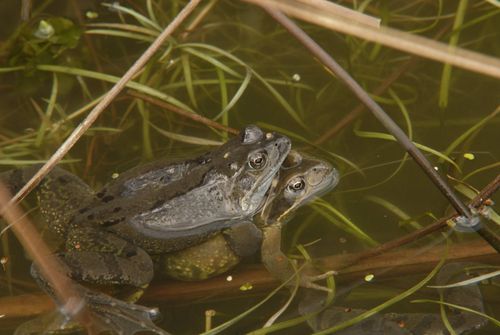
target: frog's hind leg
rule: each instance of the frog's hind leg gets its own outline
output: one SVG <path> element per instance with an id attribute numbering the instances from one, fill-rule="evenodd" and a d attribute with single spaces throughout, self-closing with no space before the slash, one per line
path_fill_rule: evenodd
<path id="1" fill-rule="evenodd" d="M 68 276 L 81 284 L 76 284 L 85 300 L 88 308 L 100 323 L 104 324 L 106 329 L 121 334 L 135 334 L 136 332 L 148 330 L 160 334 L 169 334 L 155 326 L 153 322 L 159 315 L 159 310 L 133 304 L 143 290 L 149 283 L 153 276 L 153 264 L 149 255 L 143 250 L 111 233 L 92 227 L 73 227 L 68 233 L 66 247 L 67 251 L 58 255 Z M 132 287 L 135 293 L 128 297 L 128 301 L 123 301 L 82 285 L 101 286 Z M 32 274 L 40 286 L 50 295 L 54 297 L 52 287 L 40 274 L 37 268 L 33 265 Z M 64 301 L 59 303 L 64 306 Z"/>
<path id="2" fill-rule="evenodd" d="M 42 219 L 47 223 L 48 228 L 58 236 L 64 236 L 69 223 L 77 210 L 84 208 L 95 196 L 93 189 L 77 176 L 59 167 L 55 167 L 44 179 L 40 185 L 37 194 Z"/>
<path id="3" fill-rule="evenodd" d="M 82 180 L 77 176 L 57 166 L 45 177 L 44 177 L 37 188 L 37 194 L 42 220 L 47 224 L 47 228 L 58 236 L 64 236 L 69 222 L 77 210 L 82 208 L 94 198 L 94 191 Z M 39 164 L 20 168 L 7 171 L 0 174 L 0 180 L 6 184 L 12 194 L 16 193 L 32 178 L 42 165 Z"/>

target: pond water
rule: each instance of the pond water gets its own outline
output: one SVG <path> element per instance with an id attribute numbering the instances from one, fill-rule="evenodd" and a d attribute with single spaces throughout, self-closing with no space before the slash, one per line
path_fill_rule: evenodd
<path id="1" fill-rule="evenodd" d="M 361 252 L 388 241 L 395 240 L 452 212 L 450 204 L 396 142 L 387 139 L 385 128 L 366 110 L 331 136 L 326 136 L 359 105 L 359 100 L 265 12 L 249 4 L 231 1 L 203 1 L 200 8 L 211 8 L 203 18 L 199 8 L 192 17 L 200 17 L 200 22 L 172 39 L 135 79 L 136 89 L 123 91 L 63 160 L 66 167 L 97 189 L 114 175 L 139 164 L 159 158 L 186 159 L 210 149 L 205 140 L 225 141 L 229 135 L 134 97 L 137 92 L 158 98 L 238 130 L 251 123 L 289 135 L 295 148 L 328 161 L 338 168 L 342 180 L 335 189 L 301 210 L 285 227 L 283 251 L 300 256 L 296 246 L 302 244 L 313 258 Z M 186 1 L 122 1 L 118 10 L 97 1 L 34 1 L 31 18 L 23 24 L 20 18 L 20 1 L 8 0 L 0 1 L 0 170 L 47 160 L 89 110 L 80 109 L 106 92 L 115 79 L 103 75 L 121 76 L 182 7 Z M 297 21 L 301 27 L 350 73 L 415 142 L 427 148 L 424 153 L 433 165 L 453 185 L 464 201 L 499 175 L 499 119 L 500 85 L 497 79 L 452 67 L 450 77 L 444 76 L 442 64 Z M 380 17 L 385 25 L 449 43 L 454 23 L 459 26 L 458 46 L 498 58 L 500 51 L 498 24 L 500 9 L 489 2 L 468 2 L 462 25 L 455 22 L 459 2 L 413 0 L 402 6 L 400 1 L 339 1 L 348 8 L 360 8 L 371 15 Z M 214 327 L 251 308 L 273 290 L 257 288 L 233 294 L 215 293 L 208 298 L 178 299 L 160 305 L 164 319 L 160 325 L 174 334 L 197 334 L 204 330 L 206 310 L 215 309 Z M 361 275 L 353 281 L 359 282 L 344 303 L 365 310 L 385 302 L 424 279 L 435 264 L 420 271 L 403 271 L 389 264 L 382 275 L 367 283 Z M 0 273 L 2 297 L 38 291 L 29 274 L 30 262 L 11 233 L 2 235 L 2 254 L 8 262 Z M 241 334 L 258 329 L 288 299 L 288 291 L 283 290 L 262 307 L 222 333 Z M 410 300 L 434 297 L 432 289 L 425 289 L 391 307 L 387 311 L 440 313 L 437 303 L 411 304 Z M 498 282 L 481 284 L 486 314 L 498 318 L 500 314 Z M 465 255 L 482 239 L 477 234 L 450 232 L 448 241 Z M 441 234 L 436 233 L 402 248 L 417 248 L 424 254 L 447 244 Z M 0 333 L 10 334 L 21 321 L 7 316 L 0 318 Z M 281 334 L 313 334 L 305 323 L 277 332 Z M 400 70 L 401 74 L 382 94 L 371 94 Z M 473 334 L 497 334 L 498 328 L 491 323 Z M 486 260 L 498 270 L 499 257 L 478 255 L 477 260 Z M 339 276 L 339 290 L 350 281 Z M 455 143 L 464 133 L 475 126 L 468 136 Z M 286 317 L 295 317 L 293 303 Z M 498 223 L 488 222 L 489 226 L 498 232 Z M 491 198 L 498 203 L 498 194 Z M 253 265 L 243 264 L 243 270 Z"/>

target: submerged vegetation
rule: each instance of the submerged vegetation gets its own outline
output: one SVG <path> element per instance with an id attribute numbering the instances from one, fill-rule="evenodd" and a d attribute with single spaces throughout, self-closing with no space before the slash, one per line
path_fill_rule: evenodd
<path id="1" fill-rule="evenodd" d="M 220 144 L 250 122 L 291 137 L 294 147 L 328 160 L 340 170 L 341 180 L 339 187 L 304 209 L 286 226 L 284 249 L 295 258 L 308 259 L 364 251 L 422 228 L 450 214 L 451 207 L 399 145 L 337 77 L 325 70 L 306 49 L 259 7 L 245 2 L 205 0 L 133 79 L 64 158 L 62 164 L 97 188 L 116 174 L 141 163 L 160 158 L 186 158 Z M 0 169 L 45 162 L 149 45 L 176 16 L 188 1 L 155 0 L 118 2 L 45 0 L 34 2 L 29 17 L 19 17 L 21 0 L 0 3 L 0 109 Z M 398 51 L 366 40 L 296 21 L 385 109 L 466 203 L 500 174 L 498 79 Z M 494 57 L 500 54 L 498 23 L 500 8 L 495 1 L 405 1 L 353 1 L 337 1 L 344 6 L 382 19 L 382 25 Z M 200 333 L 205 327 L 205 311 L 215 309 L 210 335 L 228 328 L 228 333 L 309 332 L 304 316 L 259 329 L 288 298 L 277 289 L 265 298 L 253 294 L 258 278 L 251 278 L 231 300 L 192 298 L 188 305 L 166 301 L 161 308 L 165 318 L 162 327 L 174 333 Z M 412 305 L 406 297 L 432 298 L 435 292 L 424 287 L 440 268 L 434 263 L 419 274 L 395 272 L 399 280 L 383 278 L 373 283 L 363 280 L 343 302 L 365 309 L 376 308 L 357 317 L 352 323 L 397 304 L 406 311 L 440 311 L 435 303 Z M 2 294 L 15 296 L 32 291 L 28 262 L 9 230 L 2 230 Z M 420 254 L 447 244 L 467 247 L 481 237 L 448 229 L 445 235 L 435 233 L 407 246 L 418 247 Z M 483 295 L 490 322 L 484 333 L 499 326 L 498 286 L 483 284 Z M 500 220 L 493 206 L 484 208 L 490 219 L 486 224 L 498 232 Z M 481 273 L 498 271 L 499 258 L 489 257 L 494 266 L 477 270 Z M 13 322 L 0 326 L 12 330 Z M 397 265 L 383 270 L 390 274 Z M 439 258 L 454 258 L 442 252 Z M 335 328 L 317 334 L 334 332 Z"/>

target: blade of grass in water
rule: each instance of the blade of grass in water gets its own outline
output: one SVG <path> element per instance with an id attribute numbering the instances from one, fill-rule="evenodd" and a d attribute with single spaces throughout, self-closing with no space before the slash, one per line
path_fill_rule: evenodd
<path id="1" fill-rule="evenodd" d="M 167 131 L 156 126 L 150 123 L 151 127 L 158 131 L 161 134 L 173 140 L 186 143 L 207 146 L 219 146 L 223 144 L 223 142 L 219 141 L 210 140 L 196 137 L 180 134 Z"/>
<path id="2" fill-rule="evenodd" d="M 147 0 L 147 8 L 148 14 L 151 19 L 151 21 L 155 23 L 155 24 L 159 26 L 158 21 L 156 17 L 155 12 L 153 8 L 153 4 L 152 0 Z"/>
<path id="3" fill-rule="evenodd" d="M 438 289 L 449 288 L 465 286 L 473 284 L 478 284 L 485 280 L 500 276 L 500 270 L 498 270 L 482 275 L 476 276 L 476 277 L 461 281 L 452 284 L 442 285 L 430 285 L 426 287 L 433 288 L 440 288 Z"/>
<path id="4" fill-rule="evenodd" d="M 401 170 L 404 167 L 405 163 L 409 157 L 409 153 L 405 152 L 400 162 L 393 172 L 386 177 L 382 180 L 373 184 L 367 186 L 351 189 L 347 192 L 356 192 L 365 191 L 382 185 L 389 181 L 397 175 Z M 388 90 L 392 98 L 396 103 L 405 121 L 407 130 L 407 135 L 410 140 L 413 140 L 413 129 L 410 117 L 405 105 L 396 93 L 391 89 Z"/>
<path id="5" fill-rule="evenodd" d="M 262 122 L 255 122 L 258 126 L 272 130 L 278 132 L 287 136 L 291 138 L 296 139 L 305 143 L 313 147 L 330 156 L 343 162 L 354 170 L 360 174 L 364 176 L 363 171 L 354 163 L 344 157 L 334 153 L 326 150 L 321 147 L 316 145 L 304 137 L 286 129 L 268 123 Z"/>
<path id="6" fill-rule="evenodd" d="M 42 144 L 45 133 L 50 124 L 51 119 L 56 101 L 58 92 L 58 82 L 57 75 L 53 72 L 53 80 L 51 92 L 49 100 L 46 111 L 43 118 L 39 129 L 37 135 L 35 142 L 35 146 L 38 147 Z"/>
<path id="7" fill-rule="evenodd" d="M 145 106 L 145 102 L 141 99 L 135 99 L 136 105 L 138 109 L 141 116 L 142 122 L 142 136 L 143 156 L 146 160 L 150 160 L 154 157 L 152 147 L 150 131 L 150 112 Z M 148 82 L 148 78 L 150 78 L 150 74 L 153 67 L 149 64 L 145 66 L 143 71 L 140 75 L 139 79 L 139 83 L 143 85 Z"/>
<path id="8" fill-rule="evenodd" d="M 105 74 L 98 72 L 77 68 L 54 65 L 37 65 L 36 68 L 41 71 L 62 73 L 81 76 L 109 82 L 116 83 L 120 78 L 116 76 Z M 154 89 L 148 86 L 142 85 L 134 81 L 127 82 L 127 87 L 131 88 L 144 93 L 158 98 L 190 112 L 194 112 L 191 108 L 173 97 L 164 93 Z"/>
<path id="9" fill-rule="evenodd" d="M 37 164 L 44 163 L 47 161 L 45 160 L 24 160 L 4 159 L 0 159 L 0 165 L 13 166 L 25 166 Z M 80 162 L 82 160 L 78 159 L 66 159 L 59 162 L 61 163 L 59 164 Z"/>
<path id="10" fill-rule="evenodd" d="M 416 299 L 418 300 L 413 300 L 410 302 L 415 303 L 434 303 L 443 305 L 474 314 L 478 315 L 487 319 L 493 323 L 497 326 L 500 327 L 500 321 L 495 318 L 488 315 L 466 307 L 454 304 L 441 301 L 437 300 L 427 299 Z"/>
<path id="11" fill-rule="evenodd" d="M 192 76 L 191 67 L 189 59 L 189 55 L 185 53 L 184 52 L 181 56 L 181 61 L 183 72 L 184 77 L 186 84 L 185 88 L 186 88 L 189 97 L 194 108 L 197 109 L 197 105 L 195 92 L 194 91 L 194 87 L 192 83 Z"/>
<path id="12" fill-rule="evenodd" d="M 135 25 L 118 23 L 92 23 L 87 25 L 87 27 L 96 28 L 103 28 L 112 30 L 117 31 L 136 33 L 143 35 L 154 37 L 158 37 L 158 31 L 154 30 Z M 91 30 L 93 29 L 88 29 Z"/>
<path id="13" fill-rule="evenodd" d="M 344 222 L 350 231 L 356 236 L 362 240 L 366 241 L 370 246 L 376 246 L 380 244 L 372 238 L 367 234 L 360 229 L 360 228 L 344 215 L 330 204 L 325 201 L 321 199 L 316 199 L 312 205 L 319 213 L 328 219 L 330 213 L 336 217 L 340 219 L 340 221 Z M 332 220 L 329 221 L 333 222 Z"/>
<path id="14" fill-rule="evenodd" d="M 436 274 L 445 262 L 447 255 L 447 250 L 443 257 L 433 270 L 421 281 L 409 289 L 379 305 L 351 319 L 346 321 L 324 330 L 316 332 L 311 335 L 324 335 L 331 334 L 335 332 L 349 327 L 363 321 L 387 308 L 400 301 L 410 296 L 426 285 Z"/>
<path id="15" fill-rule="evenodd" d="M 143 15 L 129 8 L 121 6 L 118 2 L 113 2 L 115 3 L 102 3 L 102 6 L 107 7 L 111 10 L 115 10 L 129 15 L 133 17 L 141 24 L 146 27 L 149 27 L 154 29 L 161 33 L 162 29 L 159 25 Z"/>
<path id="16" fill-rule="evenodd" d="M 439 107 L 443 109 L 447 108 L 448 104 L 450 83 L 451 78 L 452 66 L 448 63 L 444 64 L 441 79 L 439 99 Z M 453 26 L 453 33 L 450 39 L 449 44 L 450 47 L 453 48 L 457 46 L 460 34 L 460 30 L 459 29 L 463 22 L 465 16 L 466 10 L 468 4 L 468 0 L 460 0 L 455 16 L 455 20 Z"/>
<path id="17" fill-rule="evenodd" d="M 143 157 L 148 160 L 153 159 L 153 152 L 151 142 L 150 131 L 150 115 L 149 111 L 145 107 L 144 101 L 140 99 L 136 99 L 136 104 L 142 119 L 142 135 Z"/>
<path id="18" fill-rule="evenodd" d="M 448 156 L 449 155 L 462 143 L 470 136 L 474 133 L 478 131 L 486 125 L 486 123 L 496 117 L 500 112 L 500 106 L 493 111 L 493 112 L 482 119 L 471 127 L 452 142 L 444 152 L 444 155 Z"/>
<path id="19" fill-rule="evenodd" d="M 365 199 L 370 201 L 383 207 L 392 213 L 399 218 L 404 222 L 410 225 L 416 229 L 419 229 L 423 227 L 416 221 L 411 219 L 411 217 L 401 209 L 390 202 L 382 198 L 375 196 L 365 196 Z"/>
<path id="20" fill-rule="evenodd" d="M 246 70 L 246 74 L 244 79 L 240 86 L 234 95 L 229 102 L 223 109 L 214 119 L 215 120 L 227 113 L 231 108 L 233 108 L 242 96 L 245 91 L 246 90 L 251 79 L 251 73 L 247 68 Z M 227 80 L 225 80 L 225 83 L 227 83 Z"/>
<path id="21" fill-rule="evenodd" d="M 333 276 L 329 276 L 326 280 L 327 286 L 331 291 L 326 294 L 326 298 L 322 308 L 314 312 L 309 313 L 299 317 L 277 323 L 251 332 L 246 335 L 262 335 L 289 328 L 299 324 L 318 314 L 332 303 L 335 297 L 335 293 L 336 289 L 335 281 Z M 297 247 L 303 256 L 306 260 L 310 261 L 312 260 L 310 256 L 302 245 L 298 245 Z M 298 275 L 298 269 L 294 266 L 295 273 Z M 295 290 L 294 292 L 291 297 L 295 296 Z M 299 288 L 297 284 L 295 288 Z"/>
<path id="22" fill-rule="evenodd" d="M 152 37 L 141 34 L 116 30 L 106 29 L 90 29 L 85 31 L 85 34 L 92 35 L 98 35 L 111 36 L 120 37 L 137 40 L 146 42 L 150 43 L 154 41 L 154 37 Z"/>
<path id="23" fill-rule="evenodd" d="M 434 16 L 434 20 L 432 20 L 430 24 L 424 27 L 416 29 L 411 30 L 407 31 L 413 34 L 417 34 L 425 32 L 430 30 L 434 28 L 440 22 L 442 18 L 441 18 L 443 6 L 443 0 L 438 0 L 437 12 Z"/>
<path id="24" fill-rule="evenodd" d="M 222 112 L 218 115 L 222 115 L 222 124 L 227 127 L 229 123 L 229 117 L 227 112 L 228 100 L 228 90 L 225 76 L 224 72 L 220 68 L 216 68 L 217 77 L 218 77 L 221 99 L 221 103 L 220 104 L 222 108 Z M 223 140 L 227 140 L 228 136 L 227 132 L 223 132 Z M 213 120 L 217 120 L 217 118 L 213 118 Z"/>
<path id="25" fill-rule="evenodd" d="M 199 52 L 196 49 L 187 47 L 188 48 L 182 48 L 182 50 L 191 54 L 201 59 L 202 59 L 211 64 L 215 67 L 220 69 L 235 77 L 240 78 L 242 78 L 241 74 L 240 74 L 232 69 L 231 68 L 215 58 L 207 54 Z"/>
<path id="26" fill-rule="evenodd" d="M 259 80 L 266 88 L 271 94 L 282 106 L 295 121 L 305 129 L 307 129 L 307 127 L 298 114 L 275 88 L 266 80 L 258 73 L 245 63 L 238 58 L 231 54 L 221 49 L 214 46 L 205 44 L 197 43 L 188 43 L 184 44 L 180 44 L 178 47 L 183 48 L 191 48 L 195 49 L 197 48 L 204 49 L 212 51 L 232 60 L 238 64 L 250 70 L 253 76 Z"/>
<path id="27" fill-rule="evenodd" d="M 496 168 L 500 167 L 500 162 L 497 162 L 490 164 L 477 169 L 471 172 L 462 178 L 463 182 L 464 181 L 475 175 L 479 173 L 493 169 L 498 169 Z"/>
<path id="28" fill-rule="evenodd" d="M 376 132 L 362 131 L 358 129 L 354 129 L 355 134 L 360 137 L 374 139 L 390 140 L 395 142 L 396 140 L 394 136 L 384 133 Z M 451 164 L 459 171 L 461 171 L 460 167 L 449 157 L 431 148 L 415 142 L 413 142 L 417 148 L 421 150 L 432 154 L 446 161 Z"/>
<path id="29" fill-rule="evenodd" d="M 283 288 L 296 278 L 296 275 L 294 275 L 275 289 L 263 299 L 258 303 L 242 313 L 230 320 L 208 331 L 199 335 L 213 335 L 217 334 L 235 324 L 248 315 L 260 307 L 273 297 L 277 293 Z M 298 271 L 299 273 L 302 269 L 302 266 Z"/>
<path id="30" fill-rule="evenodd" d="M 440 313 L 441 319 L 445 327 L 449 333 L 451 335 L 457 335 L 457 334 L 454 329 L 449 320 L 445 309 L 445 305 L 443 304 L 441 304 L 439 305 L 440 309 Z M 440 302 L 443 302 L 444 297 L 442 292 L 439 292 Z"/>

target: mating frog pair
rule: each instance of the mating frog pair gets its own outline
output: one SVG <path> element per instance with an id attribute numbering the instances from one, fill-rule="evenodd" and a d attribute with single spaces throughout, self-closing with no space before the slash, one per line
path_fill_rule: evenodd
<path id="1" fill-rule="evenodd" d="M 41 212 L 50 229 L 64 240 L 58 255 L 66 266 L 68 275 L 79 283 L 112 286 L 119 289 L 114 295 L 134 303 L 151 280 L 155 271 L 186 280 L 199 280 L 224 272 L 236 265 L 242 258 L 255 252 L 262 245 L 263 262 L 274 273 L 282 278 L 282 270 L 290 271 L 290 266 L 283 266 L 284 256 L 279 249 L 280 235 L 265 233 L 271 227 L 279 227 L 281 220 L 314 195 L 333 186 L 338 178 L 335 170 L 327 163 L 290 152 L 290 140 L 284 136 L 274 133 L 264 134 L 258 127 L 248 126 L 237 136 L 220 147 L 195 159 L 174 163 L 156 162 L 127 171 L 96 193 L 78 177 L 58 168 L 42 181 L 38 193 Z M 119 332 L 132 334 L 145 328 L 161 333 L 165 333 L 148 320 L 155 312 L 82 288 L 88 305 L 109 328 Z M 1 178 L 16 192 L 34 172 L 36 166 L 4 173 Z M 33 266 L 32 274 L 42 287 L 51 293 L 50 287 Z M 259 228 L 253 223 L 252 218 L 263 207 Z M 124 296 L 121 287 L 133 288 Z M 308 286 L 313 278 L 306 278 L 303 285 Z M 273 266 L 279 257 L 280 268 Z M 273 243 L 266 242 L 271 234 Z M 17 333 L 25 333 L 22 326 Z"/>

